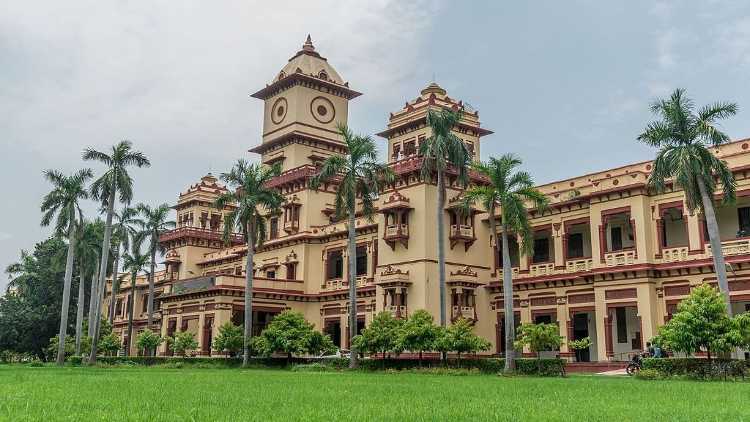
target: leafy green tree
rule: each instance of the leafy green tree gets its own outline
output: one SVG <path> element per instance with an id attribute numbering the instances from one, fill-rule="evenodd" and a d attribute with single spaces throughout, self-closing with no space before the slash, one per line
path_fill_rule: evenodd
<path id="1" fill-rule="evenodd" d="M 231 233 L 235 228 L 244 234 L 246 242 L 246 261 L 244 301 L 244 343 L 243 366 L 247 366 L 249 362 L 252 331 L 253 324 L 252 317 L 252 303 L 254 268 L 254 254 L 257 245 L 261 244 L 265 236 L 266 215 L 275 214 L 279 209 L 284 197 L 276 190 L 267 186 L 270 181 L 281 173 L 281 167 L 277 164 L 270 167 L 249 163 L 241 158 L 228 173 L 222 173 L 220 178 L 230 186 L 231 190 L 219 196 L 213 205 L 220 210 L 224 210 L 231 205 L 236 206 L 224 215 L 224 238 L 227 243 Z"/>
<path id="2" fill-rule="evenodd" d="M 97 292 L 104 287 L 107 274 L 108 262 L 111 244 L 112 226 L 116 200 L 127 204 L 132 200 L 133 194 L 132 186 L 133 181 L 128 172 L 128 167 L 146 167 L 150 166 L 149 160 L 143 153 L 133 150 L 131 141 L 124 140 L 113 146 L 110 154 L 87 148 L 83 153 L 83 160 L 88 161 L 96 161 L 104 164 L 108 169 L 92 185 L 90 190 L 93 197 L 98 200 L 106 211 L 105 231 L 100 255 L 101 259 L 97 284 Z M 101 307 L 100 294 L 95 294 L 95 317 L 92 322 L 93 326 L 94 339 L 89 361 L 91 365 L 96 362 L 97 346 L 99 335 L 99 322 L 101 318 Z"/>
<path id="3" fill-rule="evenodd" d="M 19 261 L 8 266 L 5 271 L 9 276 L 8 288 L 4 295 L 0 296 L 0 350 L 6 350 L 21 354 L 31 354 L 40 359 L 46 359 L 47 355 L 46 350 L 50 340 L 59 330 L 60 315 L 59 311 L 61 307 L 67 249 L 67 245 L 61 238 L 55 237 L 36 244 L 32 253 L 22 251 Z"/>
<path id="4" fill-rule="evenodd" d="M 693 101 L 685 96 L 685 91 L 677 88 L 669 99 L 656 101 L 651 106 L 651 110 L 660 120 L 649 123 L 642 134 L 637 139 L 653 147 L 659 148 L 648 183 L 656 192 L 664 192 L 668 183 L 673 182 L 684 191 L 686 205 L 690 212 L 700 208 L 704 215 L 713 257 L 713 262 L 720 290 L 723 295 L 728 314 L 731 316 L 731 309 L 728 284 L 718 225 L 715 214 L 713 199 L 719 184 L 723 190 L 722 195 L 724 203 L 734 203 L 736 194 L 736 183 L 733 175 L 726 162 L 716 157 L 710 150 L 730 141 L 730 137 L 719 129 L 718 121 L 737 114 L 737 104 L 720 102 L 702 107 L 696 111 Z"/>
<path id="5" fill-rule="evenodd" d="M 500 209 L 502 264 L 505 327 L 514 327 L 512 267 L 508 238 L 508 233 L 517 233 L 521 238 L 521 246 L 523 254 L 530 255 L 533 247 L 533 237 L 528 214 L 527 204 L 532 203 L 538 212 L 542 212 L 548 207 L 548 199 L 535 187 L 531 174 L 517 169 L 523 162 L 514 154 L 505 154 L 498 159 L 493 157 L 487 163 L 477 163 L 473 165 L 474 170 L 490 179 L 488 185 L 470 187 L 465 193 L 466 203 L 480 202 L 489 212 L 490 232 L 497 238 L 495 209 Z M 514 329 L 505 329 L 505 371 L 509 372 L 515 370 Z M 498 248 L 497 240 L 494 247 Z"/>
<path id="6" fill-rule="evenodd" d="M 382 353 L 384 360 L 387 353 L 397 349 L 397 338 L 404 320 L 394 318 L 391 312 L 383 311 L 376 315 L 368 326 L 363 330 L 361 334 L 354 337 L 352 342 L 355 346 L 356 350 L 365 353 Z"/>
<path id="7" fill-rule="evenodd" d="M 181 355 L 184 357 L 191 351 L 197 349 L 198 343 L 195 338 L 195 334 L 188 331 L 176 332 L 173 338 L 168 339 L 168 342 L 171 349 L 175 354 Z"/>
<path id="8" fill-rule="evenodd" d="M 133 340 L 132 336 L 134 307 L 136 288 L 136 282 L 138 273 L 144 270 L 145 267 L 149 265 L 150 261 L 149 256 L 141 253 L 139 244 L 137 242 L 132 244 L 130 253 L 126 253 L 123 257 L 123 266 L 126 271 L 130 273 L 131 281 L 129 298 L 128 299 L 128 313 L 127 336 L 128 341 L 125 347 L 125 352 L 126 356 L 130 356 L 131 347 Z"/>
<path id="9" fill-rule="evenodd" d="M 139 349 L 144 351 L 144 355 L 151 355 L 156 349 L 164 340 L 160 335 L 150 329 L 146 329 L 137 336 L 136 340 L 136 344 Z"/>
<path id="10" fill-rule="evenodd" d="M 475 353 L 481 351 L 489 350 L 491 346 L 490 342 L 483 338 L 473 333 L 473 325 L 468 319 L 460 318 L 448 327 L 439 327 L 435 342 L 435 349 L 442 352 L 456 352 L 460 361 L 462 353 Z"/>
<path id="11" fill-rule="evenodd" d="M 677 311 L 667 323 L 659 329 L 659 334 L 653 341 L 669 350 L 691 354 L 701 351 L 706 351 L 709 361 L 713 354 L 729 352 L 733 347 L 742 346 L 741 339 L 736 330 L 740 324 L 734 322 L 729 316 L 721 293 L 709 285 L 705 284 L 692 289 L 689 296 L 678 304 Z M 740 322 L 746 317 L 740 316 Z"/>
<path id="12" fill-rule="evenodd" d="M 121 346 L 120 341 L 116 334 L 112 333 L 100 336 L 98 347 L 98 351 L 106 356 L 110 356 L 115 355 L 119 351 Z"/>
<path id="13" fill-rule="evenodd" d="M 438 332 L 434 323 L 431 314 L 425 310 L 419 310 L 415 312 L 402 324 L 397 337 L 397 346 L 396 351 L 401 352 L 406 350 L 419 353 L 419 365 L 421 366 L 424 351 L 434 350 L 435 342 Z"/>
<path id="14" fill-rule="evenodd" d="M 347 155 L 334 155 L 326 159 L 320 169 L 319 173 L 310 179 L 310 186 L 316 189 L 322 184 L 335 183 L 337 187 L 334 201 L 337 218 L 347 217 L 348 225 L 348 250 L 349 262 L 348 281 L 349 287 L 350 309 L 356 310 L 356 257 L 356 217 L 357 199 L 360 199 L 362 214 L 371 220 L 374 213 L 374 200 L 385 185 L 393 181 L 393 173 L 388 167 L 379 163 L 375 143 L 372 138 L 368 136 L 356 135 L 344 125 L 338 125 L 338 131 L 347 147 Z M 356 311 L 351 311 L 349 316 L 350 338 L 356 336 L 357 320 Z M 350 368 L 355 368 L 357 364 L 357 356 L 356 345 L 353 341 L 354 350 L 350 354 Z"/>
<path id="15" fill-rule="evenodd" d="M 154 283 L 156 260 L 156 253 L 163 255 L 164 249 L 158 240 L 161 235 L 175 227 L 175 222 L 168 219 L 172 209 L 169 204 L 164 203 L 155 207 L 151 207 L 142 203 L 137 205 L 136 209 L 142 219 L 137 221 L 141 230 L 138 236 L 148 240 L 149 244 L 148 249 L 150 256 L 150 268 L 148 280 L 149 285 L 148 289 L 147 312 L 148 318 L 147 327 L 152 327 L 153 321 L 154 303 Z"/>
<path id="16" fill-rule="evenodd" d="M 231 321 L 227 321 L 226 323 L 219 327 L 217 336 L 213 339 L 212 346 L 215 351 L 221 353 L 234 356 L 242 350 L 244 343 L 243 327 L 234 325 Z"/>
<path id="17" fill-rule="evenodd" d="M 115 222 L 113 226 L 113 238 L 116 245 L 112 270 L 112 293 L 108 313 L 108 317 L 110 324 L 114 322 L 115 303 L 119 290 L 121 279 L 119 276 L 119 267 L 120 261 L 123 251 L 128 251 L 130 248 L 130 239 L 136 234 L 135 225 L 138 212 L 135 208 L 129 207 L 125 207 L 119 212 L 115 212 L 114 217 Z"/>
<path id="18" fill-rule="evenodd" d="M 440 312 L 440 325 L 445 327 L 447 323 L 446 312 L 446 281 L 445 258 L 445 183 L 446 173 L 450 168 L 457 173 L 457 181 L 465 187 L 468 182 L 468 167 L 471 157 L 464 143 L 451 131 L 461 121 L 461 113 L 442 108 L 438 110 L 430 109 L 427 114 L 426 122 L 432 134 L 419 145 L 419 153 L 423 157 L 421 173 L 422 177 L 426 182 L 436 176 L 437 192 L 436 211 L 438 262 L 439 274 Z"/>
<path id="19" fill-rule="evenodd" d="M 262 333 L 256 344 L 259 353 L 268 356 L 274 353 L 283 353 L 287 355 L 287 359 L 291 361 L 292 355 L 326 353 L 334 351 L 335 347 L 329 336 L 316 331 L 313 324 L 307 322 L 301 313 L 287 310 L 275 316 L 271 322 Z"/>
<path id="20" fill-rule="evenodd" d="M 63 296 L 61 307 L 59 336 L 60 342 L 56 360 L 58 365 L 63 366 L 65 359 L 65 340 L 68 328 L 68 317 L 70 302 L 71 283 L 76 249 L 76 239 L 80 230 L 80 224 L 83 219 L 79 201 L 89 198 L 86 184 L 93 176 L 90 169 L 85 169 L 68 176 L 54 170 L 46 170 L 43 175 L 53 186 L 53 190 L 44 197 L 41 206 L 41 210 L 43 214 L 41 224 L 46 227 L 55 219 L 55 234 L 66 236 L 69 244 L 67 254 L 64 279 Z"/>
<path id="21" fill-rule="evenodd" d="M 538 324 L 526 323 L 518 327 L 518 338 L 514 345 L 516 349 L 521 350 L 526 346 L 537 355 L 537 358 L 541 358 L 540 352 L 555 350 L 561 346 L 563 338 L 559 333 L 559 326 L 556 324 Z"/>

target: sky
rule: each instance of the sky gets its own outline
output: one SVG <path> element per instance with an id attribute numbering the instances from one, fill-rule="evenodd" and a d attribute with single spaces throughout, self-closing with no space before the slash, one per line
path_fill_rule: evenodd
<path id="1" fill-rule="evenodd" d="M 40 227 L 39 203 L 50 187 L 41 174 L 47 168 L 68 173 L 86 166 L 101 174 L 101 165 L 81 162 L 81 151 L 87 147 L 103 150 L 126 138 L 153 161 L 150 168 L 133 170 L 136 202 L 175 204 L 178 193 L 210 171 L 216 173 L 228 170 L 238 157 L 257 159 L 246 151 L 261 141 L 262 102 L 248 96 L 270 81 L 311 33 L 315 47 L 362 96 L 350 103 L 349 124 L 355 131 L 372 135 L 385 127 L 389 112 L 398 110 L 432 80 L 479 111 L 483 126 L 496 132 L 482 140 L 482 158 L 509 152 L 517 153 L 539 184 L 651 158 L 655 151 L 634 141 L 651 117 L 647 105 L 681 86 L 699 105 L 722 100 L 739 103 L 740 112 L 722 127 L 734 139 L 750 138 L 750 1 L 539 1 L 517 2 L 483 1 L 261 1 L 43 1 L 1 0 L 0 13 L 0 180 L 5 181 L 0 217 L 0 265 L 2 269 L 49 235 L 49 229 Z M 87 206 L 89 217 L 95 216 L 96 206 Z M 0 289 L 8 278 L 1 274 Z"/>

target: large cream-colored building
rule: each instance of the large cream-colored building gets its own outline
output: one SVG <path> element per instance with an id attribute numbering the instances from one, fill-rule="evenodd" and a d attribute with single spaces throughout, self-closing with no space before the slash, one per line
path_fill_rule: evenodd
<path id="1" fill-rule="evenodd" d="M 463 111 L 461 123 L 453 129 L 479 160 L 482 141 L 493 132 L 481 126 L 478 115 L 433 82 L 389 116 L 386 129 L 377 135 L 387 140 L 388 163 L 397 175 L 397 183 L 379 196 L 376 219 L 357 218 L 357 256 L 347 257 L 345 223 L 334 221 L 334 185 L 314 191 L 306 185 L 320 163 L 331 155 L 346 152 L 335 125 L 347 122 L 349 102 L 359 95 L 308 41 L 264 87 L 251 96 L 265 103 L 262 142 L 251 149 L 264 164 L 280 163 L 284 172 L 271 183 L 286 197 L 281 213 L 270 218 L 268 237 L 255 257 L 254 322 L 257 335 L 274 315 L 288 308 L 298 311 L 345 349 L 348 344 L 348 312 L 356 311 L 359 329 L 367 325 L 376 313 L 386 310 L 402 318 L 421 308 L 439 317 L 439 293 L 434 182 L 421 180 L 418 144 L 431 134 L 425 124 L 427 109 L 443 107 Z M 533 216 L 534 253 L 520 257 L 516 243 L 511 244 L 514 280 L 514 308 L 518 322 L 556 322 L 567 339 L 590 336 L 594 345 L 577 357 L 590 361 L 624 360 L 629 352 L 642 349 L 694 284 L 716 282 L 702 216 L 687 212 L 682 192 L 677 190 L 657 195 L 645 189 L 652 162 L 647 161 L 538 186 L 551 200 L 550 212 Z M 180 194 L 175 208 L 177 228 L 162 237 L 165 269 L 157 274 L 157 327 L 165 336 L 184 329 L 196 332 L 201 355 L 208 355 L 219 326 L 229 320 L 242 324 L 245 245 L 238 233 L 226 247 L 221 240 L 223 213 L 211 204 L 226 188 L 210 173 Z M 461 193 L 451 175 L 443 222 L 446 226 L 448 317 L 474 320 L 476 333 L 493 342 L 491 353 L 503 353 L 503 294 L 499 262 L 492 249 L 497 236 L 489 231 L 488 215 L 482 208 L 463 218 L 454 210 Z M 732 304 L 736 311 L 750 310 L 750 146 L 750 140 L 734 142 L 714 151 L 733 168 L 738 184 L 738 205 L 718 208 L 724 253 L 732 269 L 729 273 Z M 134 334 L 146 328 L 146 279 L 139 277 L 135 297 Z M 115 299 L 115 332 L 126 338 L 128 282 Z M 357 259 L 357 310 L 348 309 L 347 260 Z M 561 356 L 572 356 L 563 344 Z M 484 180 L 472 174 L 473 184 Z"/>

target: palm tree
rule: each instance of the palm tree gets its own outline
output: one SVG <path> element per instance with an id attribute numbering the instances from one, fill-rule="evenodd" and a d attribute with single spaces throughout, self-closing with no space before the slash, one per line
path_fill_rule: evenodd
<path id="1" fill-rule="evenodd" d="M 498 159 L 493 157 L 487 163 L 474 163 L 472 168 L 489 179 L 489 184 L 469 188 L 465 193 L 465 199 L 467 203 L 479 202 L 489 213 L 490 233 L 497 239 L 495 212 L 499 207 L 501 216 L 503 290 L 505 321 L 505 371 L 511 371 L 515 369 L 514 353 L 515 327 L 513 308 L 512 266 L 509 249 L 508 233 L 512 232 L 520 235 L 523 252 L 527 255 L 531 254 L 533 246 L 532 233 L 526 204 L 532 202 L 538 212 L 542 212 L 547 208 L 548 200 L 541 192 L 535 189 L 533 180 L 528 172 L 515 170 L 523 163 L 520 159 L 512 154 L 506 154 Z M 498 243 L 496 239 L 494 250 L 497 255 Z"/>
<path id="2" fill-rule="evenodd" d="M 714 148 L 729 142 L 730 138 L 716 126 L 718 121 L 736 114 L 738 109 L 737 104 L 720 102 L 705 106 L 696 111 L 693 101 L 685 96 L 685 91 L 677 88 L 668 100 L 658 100 L 651 105 L 651 111 L 662 119 L 648 124 L 643 133 L 638 136 L 638 140 L 659 149 L 656 156 L 648 183 L 656 192 L 663 192 L 670 180 L 684 191 L 687 209 L 692 212 L 700 208 L 704 215 L 713 257 L 713 262 L 720 290 L 724 297 L 730 317 L 731 311 L 728 283 L 720 236 L 713 203 L 714 194 L 718 187 L 717 180 L 723 189 L 723 200 L 726 205 L 735 202 L 736 183 L 732 173 L 726 163 L 712 154 L 709 148 Z"/>
<path id="3" fill-rule="evenodd" d="M 138 235 L 145 239 L 149 238 L 150 266 L 147 309 L 148 319 L 148 327 L 152 330 L 153 313 L 155 266 L 156 264 L 156 254 L 158 250 L 160 255 L 164 253 L 164 249 L 159 242 L 159 236 L 175 227 L 175 222 L 168 219 L 171 209 L 170 205 L 165 203 L 153 208 L 143 203 L 137 205 L 136 209 L 138 214 L 143 217 L 143 220 L 136 220 L 136 224 L 140 226 L 141 231 Z"/>
<path id="4" fill-rule="evenodd" d="M 136 222 L 137 209 L 125 206 L 120 212 L 116 212 L 114 218 L 116 222 L 113 227 L 113 237 L 116 243 L 114 263 L 112 269 L 112 291 L 108 315 L 109 323 L 113 324 L 116 298 L 119 291 L 120 282 L 119 273 L 119 263 L 122 251 L 127 251 L 130 247 L 130 239 L 135 233 L 134 225 Z"/>
<path id="5" fill-rule="evenodd" d="M 431 131 L 431 136 L 421 143 L 419 147 L 423 159 L 421 172 L 423 180 L 430 180 L 435 174 L 437 178 L 437 194 L 436 213 L 439 278 L 440 306 L 440 326 L 446 326 L 446 281 L 445 258 L 445 210 L 445 177 L 449 168 L 457 173 L 457 181 L 465 187 L 468 182 L 467 167 L 470 160 L 470 155 L 465 145 L 452 131 L 461 119 L 461 113 L 445 109 L 429 110 L 426 119 L 427 124 Z"/>
<path id="6" fill-rule="evenodd" d="M 103 287 L 107 272 L 108 260 L 111 243 L 112 221 L 115 210 L 115 202 L 119 194 L 119 202 L 130 203 L 133 195 L 132 188 L 133 181 L 128 172 L 128 167 L 133 166 L 139 167 L 150 166 L 149 160 L 143 153 L 133 150 L 131 141 L 124 140 L 113 146 L 110 154 L 90 149 L 84 150 L 83 159 L 87 161 L 97 161 L 107 165 L 107 171 L 94 182 L 91 187 L 91 193 L 93 197 L 101 202 L 106 211 L 105 231 L 102 243 L 98 285 Z M 101 304 L 97 296 L 96 314 L 91 322 L 95 325 L 90 358 L 89 363 L 94 364 L 96 359 Z"/>
<path id="7" fill-rule="evenodd" d="M 131 252 L 123 254 L 123 266 L 124 270 L 130 273 L 131 279 L 130 293 L 128 301 L 128 314 L 127 337 L 128 341 L 125 347 L 125 354 L 129 357 L 133 338 L 133 319 L 137 274 L 142 271 L 150 264 L 149 254 L 141 254 L 139 242 L 133 242 Z"/>
<path id="8" fill-rule="evenodd" d="M 80 233 L 80 237 L 77 244 L 77 253 L 79 261 L 79 276 L 78 297 L 76 319 L 76 336 L 75 343 L 76 347 L 75 351 L 76 355 L 80 355 L 81 350 L 82 328 L 84 314 L 85 292 L 85 277 L 89 274 L 91 277 L 92 292 L 90 302 L 94 296 L 93 290 L 96 280 L 96 274 L 99 260 L 98 256 L 100 243 L 103 236 L 104 226 L 103 222 L 99 218 L 93 222 L 83 221 Z"/>
<path id="9" fill-rule="evenodd" d="M 227 243 L 232 230 L 236 228 L 244 233 L 247 247 L 246 266 L 246 283 L 244 295 L 244 302 L 245 310 L 243 367 L 249 363 L 249 351 L 252 332 L 252 296 L 254 268 L 253 262 L 256 245 L 260 243 L 265 236 L 265 214 L 276 214 L 283 200 L 283 196 L 276 190 L 267 187 L 267 183 L 281 173 L 281 167 L 277 164 L 270 167 L 252 164 L 240 158 L 230 172 L 221 174 L 221 179 L 234 189 L 230 192 L 226 192 L 218 197 L 214 204 L 217 209 L 222 210 L 231 205 L 236 206 L 224 216 L 224 239 Z"/>
<path id="10" fill-rule="evenodd" d="M 335 205 L 337 218 L 348 217 L 348 261 L 349 267 L 348 276 L 350 307 L 349 318 L 350 340 L 356 335 L 357 324 L 356 283 L 356 237 L 355 222 L 357 197 L 362 200 L 362 214 L 371 220 L 374 212 L 373 201 L 386 184 L 393 181 L 393 172 L 387 167 L 377 162 L 377 152 L 374 141 L 368 136 L 354 135 L 345 125 L 341 125 L 337 128 L 347 147 L 348 154 L 344 155 L 335 155 L 327 158 L 320 169 L 319 173 L 310 179 L 310 186 L 316 190 L 321 184 L 332 182 L 336 184 Z M 357 364 L 357 352 L 352 341 L 352 350 L 350 354 L 350 368 L 355 368 Z"/>
<path id="11" fill-rule="evenodd" d="M 77 232 L 82 216 L 79 201 L 88 198 L 88 193 L 86 189 L 86 184 L 92 177 L 91 169 L 83 169 L 69 176 L 53 170 L 44 171 L 44 176 L 53 186 L 53 190 L 44 197 L 41 207 L 43 214 L 41 225 L 48 226 L 55 218 L 55 232 L 59 235 L 67 235 L 69 244 L 67 252 L 61 312 L 58 353 L 57 358 L 57 364 L 63 366 L 65 359 L 65 338 L 67 333 L 71 283 L 75 252 Z"/>

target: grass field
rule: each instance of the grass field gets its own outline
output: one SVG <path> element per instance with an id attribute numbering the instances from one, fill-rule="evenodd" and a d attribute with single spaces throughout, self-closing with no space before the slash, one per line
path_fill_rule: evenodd
<path id="1" fill-rule="evenodd" d="M 404 373 L 400 374 L 331 372 L 317 373 L 274 370 L 123 368 L 36 368 L 0 365 L 0 420 L 24 421 L 89 420 L 195 421 L 224 420 L 492 420 L 611 420 L 617 421 L 690 420 L 750 420 L 750 383 L 675 381 L 644 381 L 621 377 L 573 376 L 565 379 L 553 378 L 504 377 L 484 375 L 457 376 Z"/>

